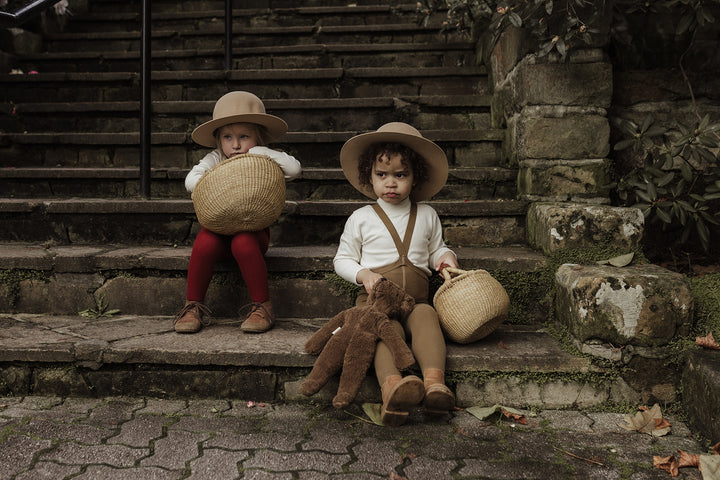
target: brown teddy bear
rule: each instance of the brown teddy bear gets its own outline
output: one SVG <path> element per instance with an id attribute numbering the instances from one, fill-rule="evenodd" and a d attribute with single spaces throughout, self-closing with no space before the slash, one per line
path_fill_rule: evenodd
<path id="1" fill-rule="evenodd" d="M 301 393 L 308 396 L 317 393 L 333 375 L 342 370 L 337 394 L 333 400 L 333 407 L 344 408 L 353 401 L 372 361 L 378 340 L 383 340 L 393 353 L 396 366 L 401 370 L 406 369 L 415 363 L 414 356 L 402 337 L 392 326 L 390 319 L 400 320 L 411 312 L 415 303 L 414 299 L 399 286 L 388 280 L 383 279 L 376 284 L 365 305 L 351 308 L 340 312 L 314 334 L 305 344 L 306 352 L 315 355 L 319 355 L 308 377 L 300 386 Z"/>

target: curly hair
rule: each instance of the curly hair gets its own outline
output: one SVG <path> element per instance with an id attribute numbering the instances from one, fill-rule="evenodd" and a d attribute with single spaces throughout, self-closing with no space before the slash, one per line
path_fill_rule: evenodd
<path id="1" fill-rule="evenodd" d="M 420 183 L 424 182 L 428 180 L 428 169 L 426 160 L 416 152 L 410 148 L 400 143 L 378 143 L 370 145 L 364 153 L 360 156 L 358 165 L 359 179 L 360 184 L 364 186 L 371 186 L 371 180 L 373 168 L 376 160 L 379 156 L 386 155 L 391 156 L 400 154 L 403 165 L 409 166 L 412 172 L 415 182 Z"/>

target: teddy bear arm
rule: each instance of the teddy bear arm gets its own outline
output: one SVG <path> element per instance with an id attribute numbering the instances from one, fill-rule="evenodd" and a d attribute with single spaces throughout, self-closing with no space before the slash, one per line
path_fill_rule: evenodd
<path id="1" fill-rule="evenodd" d="M 332 336 L 318 356 L 310 373 L 300 387 L 301 393 L 308 396 L 318 392 L 328 381 L 335 374 L 342 368 L 345 354 L 352 332 L 342 329 L 337 334 Z"/>
<path id="2" fill-rule="evenodd" d="M 331 319 L 311 336 L 305 343 L 304 348 L 307 353 L 314 355 L 318 355 L 333 336 L 333 332 L 339 327 L 344 325 L 348 310 L 341 312 Z"/>

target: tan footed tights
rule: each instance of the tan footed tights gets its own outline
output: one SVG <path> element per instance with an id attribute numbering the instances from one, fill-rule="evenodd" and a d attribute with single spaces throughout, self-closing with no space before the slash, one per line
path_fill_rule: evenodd
<path id="1" fill-rule="evenodd" d="M 397 320 L 392 322 L 397 332 L 405 338 L 406 333 L 411 339 L 411 349 L 421 370 L 425 373 L 427 370 L 445 372 L 446 347 L 442 331 L 440 327 L 436 311 L 429 304 L 417 304 L 405 323 L 405 330 Z M 391 352 L 385 343 L 380 341 L 377 346 L 374 362 L 378 383 L 382 386 L 389 375 L 401 375 L 394 363 L 394 359 Z"/>

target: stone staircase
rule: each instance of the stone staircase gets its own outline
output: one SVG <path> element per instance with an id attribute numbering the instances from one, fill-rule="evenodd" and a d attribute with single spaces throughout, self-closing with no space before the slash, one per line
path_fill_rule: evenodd
<path id="1" fill-rule="evenodd" d="M 390 121 L 410 122 L 447 152 L 450 164 L 449 184 L 430 202 L 441 215 L 447 242 L 457 251 L 463 269 L 487 268 L 504 280 L 525 278 L 524 289 L 506 282 L 515 309 L 511 324 L 474 345 L 449 345 L 448 371 L 460 405 L 501 402 L 508 405 L 583 406 L 626 399 L 625 383 L 609 369 L 594 365 L 587 357 L 570 355 L 541 328 L 550 312 L 546 303 L 527 301 L 543 295 L 538 279 L 547 260 L 525 245 L 526 201 L 516 199 L 517 169 L 501 162 L 503 131 L 490 128 L 490 96 L 486 68 L 475 63 L 475 45 L 460 36 L 439 34 L 442 14 L 423 27 L 415 21 L 415 4 L 323 2 L 247 2 L 233 11 L 233 71 L 223 70 L 223 1 L 153 1 L 153 47 L 152 198 L 139 197 L 139 1 L 95 0 L 60 28 L 43 33 L 43 51 L 16 53 L 13 68 L 38 74 L 0 75 L 4 108 L 0 123 L 0 313 L 9 334 L 0 336 L 3 393 L 50 392 L 95 395 L 147 392 L 160 395 L 225 395 L 270 400 L 297 400 L 297 385 L 314 361 L 301 350 L 305 339 L 327 318 L 351 305 L 351 289 L 332 275 L 332 258 L 346 217 L 366 201 L 347 184 L 339 167 L 338 153 L 346 139 Z M 199 228 L 183 180 L 190 167 L 207 152 L 190 141 L 191 129 L 209 118 L 216 99 L 229 90 L 250 90 L 264 100 L 268 111 L 287 120 L 290 130 L 276 146 L 294 154 L 304 166 L 302 178 L 289 184 L 285 211 L 271 230 L 272 243 L 268 256 L 272 297 L 281 321 L 278 328 L 261 336 L 242 335 L 232 322 L 238 307 L 248 301 L 234 266 L 221 265 L 207 297 L 217 323 L 196 335 L 178 336 L 171 331 L 171 317 L 183 303 L 190 246 Z M 121 312 L 109 318 L 84 318 L 78 312 L 104 306 Z M 377 398 L 377 390 L 369 379 L 367 398 Z M 226 387 L 214 390 L 222 378 Z"/>

